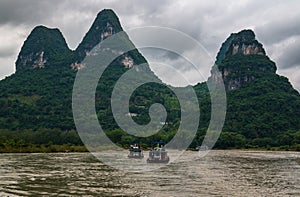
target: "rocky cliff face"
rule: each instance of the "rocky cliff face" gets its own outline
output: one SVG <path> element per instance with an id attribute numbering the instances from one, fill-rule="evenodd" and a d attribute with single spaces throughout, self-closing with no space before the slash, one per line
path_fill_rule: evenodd
<path id="1" fill-rule="evenodd" d="M 64 38 L 60 31 L 57 29 L 50 29 L 46 27 L 42 26 L 38 26 L 34 28 L 23 45 L 16 62 L 16 70 L 40 68 L 43 68 L 48 65 L 54 65 L 64 60 L 64 58 L 69 56 L 72 52 L 68 47 Z"/>
<path id="2" fill-rule="evenodd" d="M 253 31 L 251 30 L 244 30 L 240 32 L 236 34 L 235 34 L 228 51 L 227 54 L 228 55 L 233 55 L 237 54 L 250 55 L 256 54 L 261 55 L 265 55 L 265 51 L 261 43 L 260 43 L 255 39 L 255 35 Z"/>
<path id="3" fill-rule="evenodd" d="M 107 9 L 100 11 L 91 27 L 79 45 L 75 52 L 77 56 L 77 60 L 73 63 L 72 62 L 71 67 L 74 69 L 79 69 L 85 66 L 80 63 L 83 60 L 95 46 L 110 36 L 123 30 L 121 26 L 118 18 L 112 10 L 108 9 Z M 133 57 L 128 53 L 122 55 L 119 59 L 119 63 L 123 65 L 124 67 L 129 68 L 134 67 L 132 66 L 136 63 Z M 114 53 L 122 54 L 122 52 L 110 51 Z"/>
<path id="4" fill-rule="evenodd" d="M 79 62 L 83 60 L 84 58 L 95 46 L 108 37 L 123 30 L 121 26 L 117 16 L 116 15 L 113 11 L 109 9 L 105 9 L 98 13 L 97 17 L 96 18 L 88 32 L 86 34 L 82 41 L 79 45 L 76 50 L 76 52 L 79 58 L 78 60 Z"/>
<path id="5" fill-rule="evenodd" d="M 263 45 L 256 40 L 254 32 L 251 30 L 243 30 L 240 32 L 231 34 L 222 45 L 222 46 L 217 56 L 215 68 L 212 69 L 211 74 L 211 79 L 218 81 L 222 78 L 224 82 L 226 90 L 232 90 L 239 89 L 244 86 L 258 78 L 266 74 L 276 72 L 276 66 L 274 62 L 269 59 L 266 55 Z M 216 65 L 220 72 L 219 74 L 215 71 Z"/>

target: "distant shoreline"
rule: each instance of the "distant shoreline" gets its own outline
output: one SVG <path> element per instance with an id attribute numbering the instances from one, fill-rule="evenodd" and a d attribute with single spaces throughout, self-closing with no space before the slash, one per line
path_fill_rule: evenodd
<path id="1" fill-rule="evenodd" d="M 0 154 L 3 153 L 64 153 L 85 152 L 89 152 L 89 150 L 84 146 L 73 145 L 67 144 L 63 144 L 65 145 L 33 145 L 22 147 L 7 147 L 0 146 Z M 294 151 L 299 152 L 300 150 L 294 147 L 271 147 L 269 148 L 238 148 L 218 149 L 212 149 L 215 150 L 227 150 L 246 151 Z M 186 150 L 189 151 L 197 151 L 196 149 L 190 148 Z M 143 150 L 148 150 L 147 148 Z M 123 148 L 126 149 L 128 148 Z"/>
<path id="2" fill-rule="evenodd" d="M 50 146 L 44 145 L 33 145 L 22 147 L 0 147 L 0 154 L 3 153 L 60 153 L 79 152 L 88 152 L 87 148 L 85 146 L 71 145 L 66 144 L 64 145 L 48 145 Z"/>

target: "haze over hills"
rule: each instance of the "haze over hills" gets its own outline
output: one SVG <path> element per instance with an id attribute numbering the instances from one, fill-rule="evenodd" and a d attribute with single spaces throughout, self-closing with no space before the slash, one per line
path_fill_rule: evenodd
<path id="1" fill-rule="evenodd" d="M 97 16 L 91 27 L 75 51 L 69 49 L 60 31 L 42 26 L 35 27 L 24 43 L 16 62 L 16 73 L 0 82 L 0 131 L 1 135 L 0 144 L 4 145 L 10 139 L 21 140 L 26 144 L 46 144 L 50 142 L 56 144 L 72 143 L 78 146 L 81 142 L 76 132 L 72 114 L 72 90 L 77 70 L 84 69 L 83 60 L 96 45 L 110 36 L 123 30 L 117 16 L 112 10 L 102 10 Z M 287 146 L 300 149 L 300 95 L 291 85 L 287 78 L 277 75 L 275 63 L 268 58 L 262 44 L 257 41 L 253 30 L 242 30 L 241 32 L 231 34 L 223 44 L 216 58 L 216 65 L 219 69 L 221 74 L 217 74 L 212 67 L 211 77 L 207 80 L 217 80 L 223 79 L 227 93 L 227 114 L 223 132 L 215 147 L 219 148 L 262 147 L 275 146 Z M 96 108 L 99 121 L 110 138 L 115 142 L 121 145 L 125 145 L 136 139 L 122 131 L 115 122 L 111 110 L 110 100 L 113 87 L 120 76 L 130 69 L 138 68 L 140 63 L 147 63 L 146 59 L 136 50 L 132 50 L 115 59 L 105 71 L 99 82 L 96 93 Z M 156 140 L 169 141 L 174 135 L 180 122 L 180 106 L 175 96 L 166 86 L 157 84 L 146 84 L 135 91 L 130 100 L 130 112 L 134 115 L 133 119 L 138 123 L 145 124 L 150 121 L 148 110 L 152 103 L 161 103 L 166 107 L 168 114 L 167 123 L 160 132 L 148 139 L 139 139 L 146 143 Z M 193 147 L 200 145 L 204 137 L 210 118 L 210 98 L 206 83 L 193 86 L 199 98 L 201 114 L 200 126 L 196 137 L 191 145 Z M 141 71 L 153 74 L 149 67 Z M 125 40 L 126 44 L 133 45 L 127 36 Z"/>

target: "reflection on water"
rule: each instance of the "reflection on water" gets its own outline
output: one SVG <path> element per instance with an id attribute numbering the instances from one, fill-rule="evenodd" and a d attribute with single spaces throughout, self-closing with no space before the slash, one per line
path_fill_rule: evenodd
<path id="1" fill-rule="evenodd" d="M 220 196 L 299 196 L 300 192 L 300 166 L 298 162 L 300 158 L 300 152 L 274 152 L 252 151 L 212 151 L 206 156 L 200 159 L 197 152 L 187 152 L 181 159 L 163 167 L 150 172 L 130 173 L 117 170 L 103 164 L 88 153 L 46 154 L 0 154 L 0 196 L 34 196 L 38 195 L 69 196 L 78 196 L 82 195 L 87 196 L 209 196 L 213 195 Z"/>

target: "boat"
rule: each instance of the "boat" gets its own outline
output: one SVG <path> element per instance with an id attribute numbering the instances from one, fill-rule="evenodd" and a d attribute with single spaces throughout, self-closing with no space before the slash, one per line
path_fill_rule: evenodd
<path id="1" fill-rule="evenodd" d="M 151 150 L 149 152 L 149 156 L 147 160 L 147 163 L 168 163 L 170 159 L 168 155 L 168 153 L 165 149 L 165 142 L 153 142 L 152 145 Z"/>
<path id="2" fill-rule="evenodd" d="M 139 159 L 144 158 L 143 150 L 142 149 L 140 145 L 140 143 L 131 143 L 130 146 L 128 157 L 129 158 L 135 158 Z"/>

